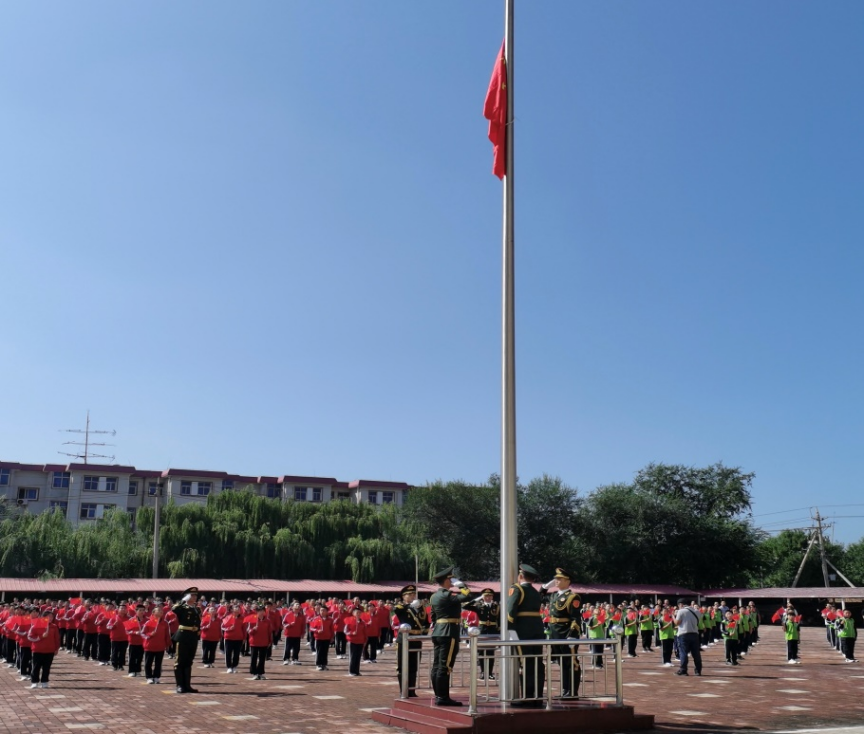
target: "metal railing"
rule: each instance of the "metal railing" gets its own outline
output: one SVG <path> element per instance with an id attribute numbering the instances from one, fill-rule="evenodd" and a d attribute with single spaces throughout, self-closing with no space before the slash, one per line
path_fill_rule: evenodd
<path id="1" fill-rule="evenodd" d="M 540 701 L 550 710 L 555 700 L 564 698 L 564 680 L 561 667 L 570 666 L 581 670 L 580 700 L 614 700 L 617 705 L 623 704 L 621 637 L 596 639 L 582 638 L 526 640 L 503 640 L 493 635 L 481 635 L 472 629 L 467 636 L 460 639 L 460 653 L 456 658 L 450 678 L 451 693 L 465 688 L 469 698 L 469 714 L 477 713 L 478 703 L 522 703 L 528 701 Z M 402 677 L 400 698 L 408 698 L 409 650 L 408 641 L 421 643 L 423 652 L 432 653 L 430 637 L 410 636 L 404 631 L 399 635 Z M 501 690 L 498 680 L 492 671 L 500 671 L 504 665 L 513 665 L 511 679 L 520 679 L 522 692 L 509 693 Z M 417 684 L 429 679 L 433 655 L 427 654 L 418 661 Z M 539 648 L 539 652 L 526 653 L 523 648 Z M 527 689 L 538 693 L 531 697 L 523 695 Z M 533 671 L 533 680 L 524 680 L 528 671 Z"/>

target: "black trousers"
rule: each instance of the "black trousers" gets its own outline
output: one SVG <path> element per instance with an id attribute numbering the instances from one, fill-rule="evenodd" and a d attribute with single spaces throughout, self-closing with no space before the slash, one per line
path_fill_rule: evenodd
<path id="1" fill-rule="evenodd" d="M 698 633 L 688 633 L 686 634 L 678 635 L 678 648 L 681 661 L 680 669 L 683 673 L 687 673 L 688 669 L 688 654 L 692 654 L 696 674 L 701 672 L 702 668 L 701 647 Z"/>
<path id="2" fill-rule="evenodd" d="M 421 658 L 422 642 L 409 641 L 408 646 L 408 690 L 412 691 L 416 689 L 419 664 Z M 402 672 L 403 666 L 402 645 L 401 641 L 397 641 L 396 653 L 397 657 L 397 678 L 399 681 L 401 692 L 402 684 Z"/>
<path id="3" fill-rule="evenodd" d="M 202 648 L 202 663 L 208 665 L 214 664 L 215 660 L 216 650 L 218 645 L 218 641 L 214 641 L 202 640 L 201 644 Z"/>
<path id="4" fill-rule="evenodd" d="M 430 674 L 432 685 L 436 698 L 443 700 L 449 699 L 450 677 L 455 660 L 459 650 L 459 639 L 455 637 L 432 637 L 433 651 L 433 660 Z"/>
<path id="5" fill-rule="evenodd" d="M 32 653 L 32 660 L 31 683 L 45 683 L 49 682 L 50 669 L 55 655 L 54 653 L 37 653 Z"/>
<path id="6" fill-rule="evenodd" d="M 130 645 L 128 649 L 129 653 L 128 670 L 129 673 L 141 673 L 142 669 L 142 663 L 144 654 L 143 645 Z"/>
<path id="7" fill-rule="evenodd" d="M 164 656 L 164 651 L 152 652 L 154 651 L 146 651 L 144 655 L 145 667 L 145 674 L 147 679 L 161 678 L 162 672 L 162 664 Z"/>
<path id="8" fill-rule="evenodd" d="M 854 651 L 856 638 L 848 637 L 839 637 L 841 651 L 846 659 L 854 659 Z"/>
<path id="9" fill-rule="evenodd" d="M 97 658 L 99 662 L 111 662 L 111 643 L 109 634 L 100 634 L 97 635 Z"/>
<path id="10" fill-rule="evenodd" d="M 646 651 L 652 651 L 652 644 L 654 635 L 653 628 L 648 630 L 641 630 L 640 632 L 642 645 L 642 649 Z"/>
<path id="11" fill-rule="evenodd" d="M 175 661 L 174 668 L 175 680 L 178 687 L 187 689 L 191 687 L 191 677 L 192 667 L 197 652 L 198 640 L 197 636 L 190 640 L 183 639 L 176 641 L 175 650 Z"/>
<path id="12" fill-rule="evenodd" d="M 349 649 L 348 653 L 349 657 L 349 673 L 360 675 L 360 667 L 364 645 L 363 643 L 353 643 L 349 643 Z"/>
<path id="13" fill-rule="evenodd" d="M 326 667 L 328 663 L 328 654 L 331 640 L 320 639 L 316 641 L 316 666 L 321 667 Z"/>
<path id="14" fill-rule="evenodd" d="M 664 664 L 671 663 L 671 659 L 672 655 L 674 640 L 672 637 L 667 639 L 662 639 L 660 642 L 662 653 L 662 661 Z"/>
<path id="15" fill-rule="evenodd" d="M 577 696 L 581 680 L 581 669 L 571 647 L 570 646 L 553 646 L 553 653 L 552 657 L 553 661 L 559 665 L 561 672 L 561 694 L 564 696 Z"/>
<path id="16" fill-rule="evenodd" d="M 85 659 L 97 659 L 98 643 L 98 633 L 85 633 L 83 639 L 82 654 Z"/>
<path id="17" fill-rule="evenodd" d="M 738 651 L 737 640 L 733 639 L 727 639 L 724 641 L 725 649 L 726 661 L 736 665 L 738 661 Z"/>
<path id="18" fill-rule="evenodd" d="M 636 649 L 638 634 L 632 634 L 626 636 L 628 656 L 629 655 L 636 656 Z"/>
<path id="19" fill-rule="evenodd" d="M 283 660 L 289 660 L 298 661 L 300 647 L 301 647 L 301 637 L 285 637 L 285 647 L 283 655 Z"/>
<path id="20" fill-rule="evenodd" d="M 251 653 L 250 670 L 250 674 L 255 675 L 264 675 L 265 671 L 265 663 L 268 650 L 267 646 L 260 647 L 258 646 L 254 646 L 250 647 Z"/>
<path id="21" fill-rule="evenodd" d="M 334 635 L 335 653 L 338 657 L 346 654 L 347 645 L 347 641 L 346 636 L 344 632 L 336 632 Z"/>
<path id="22" fill-rule="evenodd" d="M 20 672 L 21 676 L 30 676 L 32 669 L 32 653 L 30 647 L 21 647 L 19 652 L 20 656 L 19 663 Z"/>
<path id="23" fill-rule="evenodd" d="M 225 656 L 226 668 L 233 669 L 237 668 L 239 664 L 240 655 L 242 644 L 242 640 L 231 640 L 225 639 Z"/>
<path id="24" fill-rule="evenodd" d="M 518 654 L 524 656 L 521 661 L 522 677 L 522 697 L 528 699 L 542 698 L 545 679 L 545 666 L 542 659 L 538 656 L 542 654 L 542 646 L 526 645 L 517 647 Z"/>
<path id="25" fill-rule="evenodd" d="M 368 637 L 363 656 L 364 659 L 373 660 L 377 660 L 377 651 L 379 648 L 379 637 Z"/>
<path id="26" fill-rule="evenodd" d="M 80 628 L 76 630 L 75 641 L 75 650 L 78 655 L 83 655 L 84 647 L 85 647 L 86 635 L 85 631 Z"/>
<path id="27" fill-rule="evenodd" d="M 111 642 L 110 649 L 111 665 L 114 670 L 118 670 L 124 668 L 126 663 L 126 653 L 128 646 L 128 641 L 116 641 Z"/>

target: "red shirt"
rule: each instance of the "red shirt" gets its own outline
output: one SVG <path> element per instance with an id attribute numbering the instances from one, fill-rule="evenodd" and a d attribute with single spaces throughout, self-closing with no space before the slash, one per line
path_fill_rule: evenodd
<path id="1" fill-rule="evenodd" d="M 273 628 L 267 615 L 258 619 L 257 614 L 247 625 L 250 647 L 267 647 L 272 644 L 273 632 Z"/>
<path id="2" fill-rule="evenodd" d="M 333 621 L 328 617 L 321 617 L 319 616 L 312 619 L 310 623 L 310 628 L 313 633 L 313 637 L 317 640 L 332 640 L 334 632 L 333 627 Z"/>
<path id="3" fill-rule="evenodd" d="M 361 618 L 367 623 L 367 633 L 368 637 L 379 637 L 380 627 L 378 620 L 377 614 L 374 610 L 373 612 L 365 612 L 361 614 Z"/>
<path id="4" fill-rule="evenodd" d="M 136 616 L 124 622 L 124 627 L 126 631 L 128 640 L 130 646 L 135 645 L 139 646 L 143 645 L 143 639 L 140 633 L 147 620 L 144 618 L 138 619 L 137 614 Z"/>
<path id="5" fill-rule="evenodd" d="M 355 644 L 365 644 L 367 641 L 366 623 L 361 619 L 356 618 L 352 616 L 345 620 L 345 632 L 348 642 Z"/>
<path id="6" fill-rule="evenodd" d="M 128 641 L 128 636 L 125 627 L 125 623 L 128 619 L 128 615 L 115 612 L 109 619 L 106 626 L 111 642 L 121 642 Z"/>
<path id="7" fill-rule="evenodd" d="M 164 652 L 170 645 L 170 634 L 168 625 L 163 618 L 158 619 L 154 617 L 146 622 L 142 630 L 143 646 L 145 651 L 154 652 Z"/>
<path id="8" fill-rule="evenodd" d="M 32 623 L 30 615 L 19 617 L 16 629 L 17 639 L 21 648 L 31 648 L 31 643 L 27 636 Z"/>
<path id="9" fill-rule="evenodd" d="M 221 635 L 221 625 L 220 621 L 215 614 L 205 613 L 202 619 L 200 636 L 202 640 L 212 642 L 218 642 Z"/>
<path id="10" fill-rule="evenodd" d="M 298 638 L 304 636 L 306 625 L 306 617 L 301 613 L 296 614 L 292 611 L 288 611 L 285 616 L 282 625 L 285 638 Z"/>
<path id="11" fill-rule="evenodd" d="M 59 629 L 55 623 L 48 623 L 46 618 L 45 620 L 38 620 L 32 625 L 28 634 L 28 639 L 31 644 L 33 653 L 57 653 L 60 647 L 60 640 Z"/>
<path id="12" fill-rule="evenodd" d="M 241 616 L 231 615 L 223 619 L 221 627 L 225 640 L 242 641 L 245 636 L 245 627 L 244 622 Z"/>

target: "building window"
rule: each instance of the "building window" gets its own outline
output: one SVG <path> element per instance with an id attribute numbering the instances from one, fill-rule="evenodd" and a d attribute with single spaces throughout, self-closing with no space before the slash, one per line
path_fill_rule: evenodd
<path id="1" fill-rule="evenodd" d="M 138 489 L 138 482 L 130 480 L 128 487 L 128 495 L 137 495 Z"/>
<path id="2" fill-rule="evenodd" d="M 10 482 L 10 469 L 0 469 L 0 486 L 8 486 Z"/>
<path id="3" fill-rule="evenodd" d="M 69 488 L 70 484 L 70 472 L 53 472 L 52 479 L 52 488 Z"/>
<path id="4" fill-rule="evenodd" d="M 322 502 L 322 488 L 318 487 L 314 487 L 312 490 L 312 502 Z"/>
<path id="5" fill-rule="evenodd" d="M 378 495 L 377 491 L 368 491 L 368 500 L 369 504 L 378 504 Z"/>
<path id="6" fill-rule="evenodd" d="M 351 497 L 350 492 L 340 491 L 335 493 L 335 500 L 341 500 L 350 501 Z"/>
<path id="7" fill-rule="evenodd" d="M 227 491 L 234 490 L 234 480 L 222 480 L 222 491 Z"/>
<path id="8" fill-rule="evenodd" d="M 382 491 L 382 504 L 392 504 L 394 501 L 394 492 L 390 491 Z"/>
<path id="9" fill-rule="evenodd" d="M 110 492 L 117 492 L 118 482 L 118 477 L 107 477 L 105 480 L 105 491 Z"/>
<path id="10" fill-rule="evenodd" d="M 272 483 L 267 483 L 266 488 L 266 496 L 269 498 L 281 498 L 282 493 L 281 490 L 281 485 Z"/>
<path id="11" fill-rule="evenodd" d="M 156 496 L 158 489 L 158 482 L 148 482 L 148 492 L 149 496 Z"/>
<path id="12" fill-rule="evenodd" d="M 98 491 L 99 487 L 99 478 L 94 476 L 85 476 L 84 478 L 83 489 L 87 491 Z"/>
<path id="13" fill-rule="evenodd" d="M 95 519 L 102 518 L 107 511 L 115 507 L 113 504 L 82 503 L 80 510 L 80 519 Z"/>
<path id="14" fill-rule="evenodd" d="M 212 482 L 203 482 L 181 481 L 181 495 L 192 496 L 208 496 L 212 487 Z"/>
<path id="15" fill-rule="evenodd" d="M 17 497 L 19 501 L 34 501 L 38 500 L 39 490 L 38 488 L 26 487 L 19 487 L 17 493 Z"/>
<path id="16" fill-rule="evenodd" d="M 52 500 L 49 504 L 50 509 L 52 512 L 56 509 L 60 510 L 65 517 L 67 513 L 68 503 L 65 501 Z"/>
<path id="17" fill-rule="evenodd" d="M 294 487 L 294 497 L 295 501 L 306 501 L 307 495 L 307 487 Z"/>

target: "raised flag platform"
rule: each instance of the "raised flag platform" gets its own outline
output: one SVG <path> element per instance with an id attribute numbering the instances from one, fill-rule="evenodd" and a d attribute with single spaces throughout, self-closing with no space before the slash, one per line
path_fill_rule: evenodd
<path id="1" fill-rule="evenodd" d="M 502 703 L 478 703 L 478 714 L 468 715 L 468 704 L 466 698 L 453 696 L 465 704 L 461 708 L 435 706 L 432 698 L 396 699 L 393 708 L 374 711 L 371 715 L 375 721 L 420 734 L 520 734 L 526 731 L 542 731 L 546 734 L 562 734 L 575 731 L 623 731 L 650 730 L 654 728 L 654 715 L 635 714 L 634 706 L 586 700 L 555 702 L 551 710 L 514 708 Z"/>

